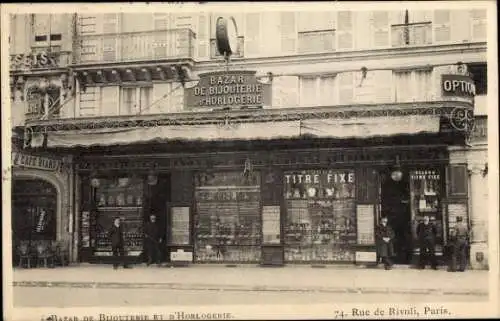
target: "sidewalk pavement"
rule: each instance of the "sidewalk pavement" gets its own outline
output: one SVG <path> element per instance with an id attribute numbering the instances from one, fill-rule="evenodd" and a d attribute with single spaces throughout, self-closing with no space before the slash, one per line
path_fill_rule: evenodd
<path id="1" fill-rule="evenodd" d="M 138 265 L 130 269 L 113 270 L 111 265 L 80 264 L 75 266 L 51 268 L 23 269 L 15 268 L 13 274 L 13 286 L 36 287 L 81 287 L 104 288 L 157 288 L 190 290 L 257 291 L 329 292 L 334 293 L 378 293 L 474 295 L 487 296 L 489 276 L 487 271 L 474 270 L 463 272 L 450 273 L 443 269 L 436 271 L 428 269 L 418 270 L 401 267 L 397 267 L 392 270 L 359 268 L 354 266 L 330 266 L 323 268 L 315 268 L 308 266 L 295 265 L 276 268 L 240 265 L 235 267 L 227 267 L 223 265 L 193 265 L 182 268 L 174 268 Z"/>

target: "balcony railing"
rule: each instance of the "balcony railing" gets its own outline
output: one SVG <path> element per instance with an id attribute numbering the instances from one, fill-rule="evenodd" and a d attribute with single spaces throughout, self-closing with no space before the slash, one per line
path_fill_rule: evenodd
<path id="1" fill-rule="evenodd" d="M 298 32 L 298 53 L 311 53 L 328 52 L 335 51 L 335 30 L 322 30 L 318 31 Z"/>
<path id="2" fill-rule="evenodd" d="M 195 34 L 189 29 L 170 29 L 166 30 L 158 30 L 143 32 L 135 32 L 115 34 L 93 35 L 80 36 L 80 45 L 77 52 L 77 63 L 116 62 L 139 61 L 159 59 L 178 58 L 192 58 L 194 54 Z"/>
<path id="3" fill-rule="evenodd" d="M 405 24 L 397 25 L 392 25 L 391 30 L 392 43 L 392 47 L 399 47 L 421 45 L 427 45 L 432 43 L 432 22 L 424 22 L 422 23 Z"/>

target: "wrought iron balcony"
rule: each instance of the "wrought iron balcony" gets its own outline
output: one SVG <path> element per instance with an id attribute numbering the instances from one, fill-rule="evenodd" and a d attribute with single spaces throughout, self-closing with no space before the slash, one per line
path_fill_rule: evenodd
<path id="1" fill-rule="evenodd" d="M 134 32 L 114 34 L 89 35 L 81 36 L 76 54 L 76 64 L 111 62 L 123 62 L 140 61 L 175 58 L 180 59 L 192 58 L 194 55 L 195 34 L 189 29 L 168 29 L 143 32 Z"/>
<path id="2" fill-rule="evenodd" d="M 335 51 L 335 30 L 322 30 L 318 31 L 298 32 L 298 53 L 311 53 L 330 52 Z"/>
<path id="3" fill-rule="evenodd" d="M 392 47 L 397 47 L 425 45 L 432 44 L 432 22 L 422 22 L 424 23 L 400 24 L 396 25 L 392 25 L 391 29 Z"/>

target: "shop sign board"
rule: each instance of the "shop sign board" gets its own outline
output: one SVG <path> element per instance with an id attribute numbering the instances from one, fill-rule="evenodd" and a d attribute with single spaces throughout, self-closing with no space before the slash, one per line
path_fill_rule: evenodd
<path id="1" fill-rule="evenodd" d="M 54 68 L 58 67 L 58 58 L 55 53 L 49 53 L 45 51 L 35 52 L 13 55 L 12 54 L 11 59 L 10 66 L 11 70 L 20 70 L 24 69 L 28 70 L 31 69 Z"/>
<path id="2" fill-rule="evenodd" d="M 256 71 L 239 71 L 231 71 L 215 72 L 200 74 L 197 84 L 190 88 L 186 88 L 185 93 L 185 105 L 186 109 L 204 108 L 211 109 L 229 109 L 252 108 L 258 108 L 271 104 L 271 84 L 261 82 L 256 76 Z"/>
<path id="3" fill-rule="evenodd" d="M 34 155 L 30 155 L 18 152 L 12 152 L 12 165 L 15 166 L 31 168 L 44 170 L 57 171 L 62 171 L 62 161 L 56 159 L 40 156 Z"/>
<path id="4" fill-rule="evenodd" d="M 470 76 L 466 75 L 450 74 L 443 74 L 441 82 L 442 96 L 445 97 L 470 98 L 473 98 L 476 94 L 476 90 L 475 85 L 473 80 Z"/>
<path id="5" fill-rule="evenodd" d="M 411 179 L 414 180 L 438 180 L 440 179 L 440 175 L 438 171 L 434 170 L 417 170 L 411 172 Z"/>

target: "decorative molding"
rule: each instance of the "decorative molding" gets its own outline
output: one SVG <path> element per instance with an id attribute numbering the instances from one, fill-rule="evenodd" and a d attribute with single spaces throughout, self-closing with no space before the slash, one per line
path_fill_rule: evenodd
<path id="1" fill-rule="evenodd" d="M 332 164 L 342 167 L 350 167 L 359 164 L 366 164 L 382 166 L 386 166 L 393 163 L 396 155 L 401 155 L 401 165 L 416 165 L 426 163 L 433 163 L 446 164 L 449 159 L 445 146 L 423 147 L 392 147 L 384 148 L 348 149 L 344 148 L 312 150 L 276 151 L 256 151 L 252 153 L 251 166 L 256 169 L 267 169 L 271 167 L 280 168 L 295 168 L 303 166 L 308 167 L 328 167 Z M 216 170 L 232 169 L 240 167 L 248 161 L 248 152 L 232 152 L 230 153 L 196 153 L 173 154 L 157 156 L 123 155 L 119 157 L 88 156 L 75 160 L 78 170 L 86 172 L 116 170 L 139 171 L 149 171 L 152 167 L 159 171 L 164 170 L 173 170 L 178 171 L 204 169 L 210 168 Z"/>
<path id="2" fill-rule="evenodd" d="M 445 102 L 438 102 L 362 105 L 351 105 L 314 108 L 265 109 L 249 110 L 221 111 L 189 113 L 179 113 L 155 115 L 114 116 L 70 119 L 44 120 L 26 121 L 26 126 L 36 131 L 43 129 L 47 131 L 56 131 L 113 128 L 150 127 L 176 125 L 225 124 L 238 124 L 242 123 L 294 121 L 310 119 L 342 119 L 372 117 L 388 117 L 418 115 L 431 115 L 450 120 L 454 110 L 458 107 L 466 111 L 472 110 L 473 106 L 464 102 Z M 457 131 L 450 127 L 449 131 Z"/>

